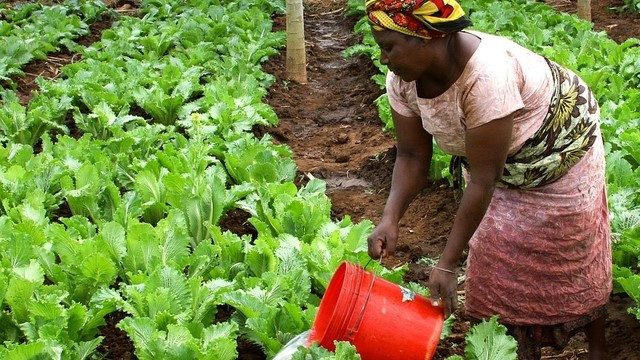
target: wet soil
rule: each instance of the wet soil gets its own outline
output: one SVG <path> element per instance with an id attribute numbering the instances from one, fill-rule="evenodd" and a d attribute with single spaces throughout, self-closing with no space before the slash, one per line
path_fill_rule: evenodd
<path id="1" fill-rule="evenodd" d="M 115 326 L 123 319 L 128 316 L 126 313 L 118 311 L 109 314 L 105 317 L 106 325 L 100 327 L 100 335 L 104 337 L 104 338 L 98 348 L 98 352 L 104 356 L 104 359 L 125 360 L 137 359 L 134 354 L 134 347 L 132 342 L 124 331 Z"/>
<path id="2" fill-rule="evenodd" d="M 367 57 L 344 59 L 342 51 L 361 40 L 350 32 L 357 19 L 349 19 L 344 16 L 344 3 L 335 1 L 309 1 L 305 23 L 308 68 L 308 84 L 302 84 L 286 81 L 285 52 L 269 61 L 265 66 L 265 70 L 276 75 L 278 81 L 271 87 L 266 101 L 278 114 L 280 121 L 278 128 L 268 130 L 276 139 L 290 145 L 300 173 L 323 179 L 327 182 L 328 194 L 332 198 L 334 218 L 339 219 L 347 215 L 357 222 L 364 219 L 379 220 L 390 186 L 395 154 L 395 141 L 391 134 L 383 132 L 374 100 L 384 92 L 369 79 L 377 70 Z M 439 243 L 433 249 L 423 246 L 423 240 L 436 242 L 448 233 L 455 208 L 452 192 L 442 183 L 430 183 L 427 189 L 413 202 L 401 224 L 401 237 L 408 240 L 398 250 L 393 260 L 402 263 L 415 257 L 414 245 L 424 247 L 423 256 L 434 256 L 442 249 Z M 284 29 L 284 18 L 275 18 L 276 26 Z"/>
<path id="3" fill-rule="evenodd" d="M 337 219 L 348 215 L 356 222 L 366 219 L 378 221 L 388 195 L 395 156 L 395 142 L 391 135 L 383 132 L 373 101 L 383 92 L 368 79 L 376 72 L 369 59 L 362 57 L 343 59 L 342 51 L 361 40 L 350 32 L 356 19 L 344 18 L 346 1 L 334 0 L 330 1 L 308 0 L 306 4 L 305 27 L 307 48 L 308 82 L 303 84 L 286 81 L 285 53 L 271 59 L 265 66 L 265 70 L 276 75 L 278 80 L 271 88 L 266 100 L 278 113 L 280 124 L 276 129 L 267 129 L 278 141 L 290 145 L 301 174 L 326 179 L 333 206 L 332 216 Z M 394 256 L 384 260 L 388 268 L 407 263 L 410 269 L 405 280 L 427 284 L 430 267 L 418 259 L 437 257 L 443 249 L 457 208 L 454 193 L 445 183 L 431 182 L 410 206 L 400 224 L 400 243 Z M 625 311 L 634 303 L 627 296 L 614 295 L 608 308 L 607 339 L 612 359 L 640 359 L 640 322 Z M 607 9 L 622 2 L 615 0 L 593 1 L 592 8 L 595 29 L 607 31 L 616 41 L 621 42 L 627 38 L 640 36 L 639 15 L 618 14 Z M 463 353 L 464 337 L 470 326 L 462 308 L 456 312 L 457 319 L 451 336 L 439 345 L 435 359 L 444 359 L 450 355 Z M 544 359 L 584 359 L 588 358 L 586 341 L 583 335 L 576 335 L 563 351 L 544 349 Z M 553 4 L 560 11 L 575 12 L 575 2 L 558 0 Z M 275 18 L 276 28 L 284 30 L 284 18 Z"/>

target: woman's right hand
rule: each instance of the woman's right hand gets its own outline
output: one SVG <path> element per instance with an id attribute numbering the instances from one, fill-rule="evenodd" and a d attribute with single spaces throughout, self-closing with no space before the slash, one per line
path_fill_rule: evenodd
<path id="1" fill-rule="evenodd" d="M 398 235 L 398 226 L 397 222 L 386 220 L 383 219 L 376 227 L 372 233 L 368 238 L 368 250 L 369 256 L 373 259 L 378 259 L 382 256 L 386 257 L 394 254 Z"/>

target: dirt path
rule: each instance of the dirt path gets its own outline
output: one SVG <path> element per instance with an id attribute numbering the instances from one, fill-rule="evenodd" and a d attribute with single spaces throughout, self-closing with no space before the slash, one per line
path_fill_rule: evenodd
<path id="1" fill-rule="evenodd" d="M 283 81 L 285 75 L 284 62 L 285 53 L 271 60 L 265 68 L 279 79 L 271 88 L 267 101 L 278 113 L 280 124 L 277 128 L 268 130 L 277 140 L 290 146 L 301 174 L 309 174 L 327 181 L 329 194 L 333 203 L 333 216 L 338 219 L 348 214 L 356 222 L 366 219 L 378 221 L 388 195 L 395 156 L 395 141 L 391 135 L 383 132 L 374 101 L 383 92 L 369 79 L 376 71 L 370 60 L 364 57 L 344 59 L 342 51 L 361 40 L 351 32 L 356 20 L 344 18 L 344 3 L 340 1 L 327 2 L 309 1 L 305 22 L 308 48 L 308 84 L 302 85 Z M 388 267 L 409 263 L 411 269 L 406 279 L 426 284 L 429 267 L 416 263 L 421 257 L 436 257 L 444 247 L 444 238 L 449 231 L 456 208 L 452 192 L 445 184 L 433 183 L 411 205 L 401 223 L 400 234 L 401 242 L 394 257 L 384 260 Z M 283 18 L 277 18 L 275 26 L 284 30 Z M 469 328 L 462 324 L 461 332 Z"/>
<path id="2" fill-rule="evenodd" d="M 267 101 L 277 112 L 280 120 L 279 127 L 268 130 L 277 140 L 288 144 L 293 151 L 300 172 L 324 179 L 328 185 L 328 193 L 333 202 L 333 216 L 338 219 L 348 214 L 355 222 L 366 218 L 375 221 L 379 219 L 389 190 L 395 154 L 395 141 L 391 135 L 383 132 L 374 101 L 383 92 L 368 79 L 376 72 L 370 60 L 364 57 L 344 59 L 341 52 L 361 40 L 351 32 L 356 19 L 345 19 L 344 14 L 344 5 L 342 1 L 309 1 L 309 11 L 305 20 L 308 49 L 308 84 L 302 85 L 284 81 L 284 53 L 269 62 L 265 69 L 280 79 L 271 87 Z M 439 253 L 442 236 L 448 232 L 455 208 L 451 191 L 441 184 L 431 184 L 430 188 L 417 199 L 408 211 L 401 225 L 401 236 L 405 241 L 394 258 L 389 260 L 389 265 L 403 263 L 408 260 L 418 260 L 412 254 L 420 253 L 425 256 L 433 256 Z M 282 30 L 284 19 L 278 17 L 275 24 Z M 429 247 L 417 243 L 426 240 L 436 246 Z M 421 251 L 416 252 L 413 246 L 422 246 Z"/>
<path id="3" fill-rule="evenodd" d="M 395 155 L 394 140 L 390 134 L 382 133 L 374 101 L 382 92 L 368 79 L 376 71 L 368 58 L 343 59 L 342 51 L 361 40 L 351 32 L 356 19 L 346 19 L 343 14 L 346 1 L 334 1 L 308 0 L 305 12 L 305 31 L 307 38 L 308 84 L 302 85 L 285 81 L 285 53 L 270 60 L 264 69 L 277 76 L 278 82 L 271 87 L 267 101 L 278 113 L 280 123 L 277 128 L 267 130 L 279 142 L 288 144 L 293 151 L 301 176 L 311 175 L 327 181 L 329 194 L 333 203 L 333 216 L 338 219 L 348 214 L 355 221 L 369 219 L 375 222 L 379 219 L 388 194 Z M 413 202 L 401 222 L 400 235 L 401 242 L 394 257 L 385 260 L 386 267 L 408 263 L 410 268 L 406 280 L 427 283 L 429 266 L 415 263 L 423 257 L 436 257 L 443 249 L 456 209 L 452 191 L 444 184 L 433 183 Z M 607 333 L 613 359 L 640 359 L 639 344 L 630 344 L 628 340 L 640 341 L 640 323 L 625 312 L 632 303 L 627 297 L 613 296 Z M 454 354 L 461 354 L 464 334 L 470 329 L 462 308 L 457 314 L 458 320 L 454 327 L 454 335 L 440 344 L 435 359 L 442 359 Z M 545 359 L 586 359 L 586 343 L 583 336 L 575 336 L 563 353 L 546 348 Z M 276 29 L 284 30 L 284 18 L 276 18 Z"/>

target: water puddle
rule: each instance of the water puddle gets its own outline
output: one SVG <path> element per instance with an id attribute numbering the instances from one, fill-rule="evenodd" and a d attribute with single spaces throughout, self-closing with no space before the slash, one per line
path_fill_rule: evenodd
<path id="1" fill-rule="evenodd" d="M 323 180 L 327 183 L 328 191 L 329 192 L 340 189 L 341 190 L 351 188 L 370 188 L 371 184 L 363 179 L 352 177 L 353 178 L 346 177 L 336 176 L 332 176 Z"/>

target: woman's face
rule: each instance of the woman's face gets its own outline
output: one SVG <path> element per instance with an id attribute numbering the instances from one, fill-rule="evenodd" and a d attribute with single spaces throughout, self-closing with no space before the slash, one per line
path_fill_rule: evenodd
<path id="1" fill-rule="evenodd" d="M 435 53 L 431 43 L 434 40 L 427 40 L 402 34 L 394 31 L 386 30 L 379 31 L 373 30 L 372 33 L 374 38 L 381 50 L 381 55 L 380 59 L 381 63 L 388 66 L 391 71 L 405 81 L 412 81 L 416 80 L 428 70 L 433 62 Z"/>

